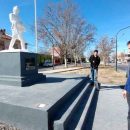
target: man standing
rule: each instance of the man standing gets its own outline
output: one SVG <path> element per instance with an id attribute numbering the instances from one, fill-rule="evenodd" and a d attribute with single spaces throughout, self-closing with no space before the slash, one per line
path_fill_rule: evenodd
<path id="1" fill-rule="evenodd" d="M 127 79 L 125 87 L 123 91 L 123 97 L 126 98 L 127 98 L 128 108 L 129 106 L 128 110 L 129 108 L 128 113 L 128 118 L 127 116 L 128 122 L 128 130 L 130 130 L 130 54 L 128 54 L 128 66 L 127 75 Z M 130 42 L 129 40 L 127 44 L 129 51 L 130 53 Z"/>
<path id="2" fill-rule="evenodd" d="M 90 56 L 89 61 L 91 65 L 91 75 L 90 76 L 92 83 L 97 83 L 98 67 L 100 63 L 100 57 L 98 55 L 98 50 L 94 50 L 94 54 Z M 99 89 L 98 87 L 97 89 Z M 97 85 L 96 84 L 96 86 L 97 86 Z"/>

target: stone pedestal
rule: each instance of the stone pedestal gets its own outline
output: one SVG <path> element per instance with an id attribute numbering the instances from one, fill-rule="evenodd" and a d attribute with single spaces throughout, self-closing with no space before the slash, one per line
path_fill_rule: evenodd
<path id="1" fill-rule="evenodd" d="M 37 60 L 37 54 L 33 53 L 26 52 L 22 52 L 18 51 L 20 52 L 0 52 L 0 84 L 11 85 L 15 86 L 19 86 L 23 87 L 24 86 L 28 86 L 33 84 L 41 80 L 43 80 L 47 77 L 45 75 L 41 74 L 38 73 Z"/>

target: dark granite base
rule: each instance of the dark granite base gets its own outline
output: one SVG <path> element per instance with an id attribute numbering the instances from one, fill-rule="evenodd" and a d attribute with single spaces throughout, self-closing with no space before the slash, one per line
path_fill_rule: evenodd
<path id="1" fill-rule="evenodd" d="M 46 75 L 40 74 L 36 74 L 38 75 L 26 76 L 22 77 L 14 76 L 0 76 L 0 84 L 7 85 L 16 86 L 20 87 L 18 86 L 25 87 L 26 87 L 34 84 L 44 80 L 46 79 Z"/>
<path id="2" fill-rule="evenodd" d="M 0 52 L 0 84 L 15 86 L 20 86 L 22 87 L 31 85 L 42 80 L 46 79 L 46 76 L 38 73 L 37 60 L 37 54 L 33 53 L 25 52 Z"/>

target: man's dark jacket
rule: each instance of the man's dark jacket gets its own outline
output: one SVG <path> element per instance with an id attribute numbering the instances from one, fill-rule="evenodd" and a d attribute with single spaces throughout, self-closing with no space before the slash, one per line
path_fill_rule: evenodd
<path id="1" fill-rule="evenodd" d="M 89 59 L 89 61 L 91 65 L 92 68 L 97 69 L 98 69 L 98 67 L 100 63 L 100 57 L 98 56 L 95 57 L 94 55 L 91 55 Z"/>

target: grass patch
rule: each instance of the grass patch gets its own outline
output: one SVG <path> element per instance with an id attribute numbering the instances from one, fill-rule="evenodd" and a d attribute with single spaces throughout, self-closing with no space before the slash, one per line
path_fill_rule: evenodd
<path id="1" fill-rule="evenodd" d="M 126 81 L 126 73 L 122 71 L 120 71 L 116 72 L 114 68 L 110 66 L 104 67 L 105 66 L 101 66 L 99 67 L 98 76 L 98 80 L 100 83 L 109 84 L 120 85 L 124 85 Z M 65 74 L 73 73 L 74 74 L 82 74 L 89 75 L 90 73 L 90 68 L 84 68 L 86 69 L 73 70 L 75 71 L 62 72 Z"/>

